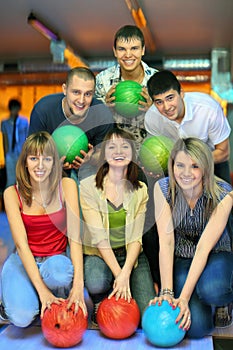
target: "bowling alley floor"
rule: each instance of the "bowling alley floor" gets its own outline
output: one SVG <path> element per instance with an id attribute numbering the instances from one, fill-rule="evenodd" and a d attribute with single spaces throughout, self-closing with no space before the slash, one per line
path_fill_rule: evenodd
<path id="1" fill-rule="evenodd" d="M 0 349 L 21 350 L 37 350 L 52 349 L 53 347 L 45 340 L 41 331 L 41 327 L 37 324 L 23 329 L 10 325 L 0 325 Z M 135 349 L 139 350 L 156 349 L 160 349 L 150 344 L 145 338 L 143 331 L 139 329 L 132 337 L 124 340 L 112 340 L 103 336 L 98 329 L 94 329 L 90 326 L 88 330 L 85 333 L 82 342 L 71 349 L 92 350 L 131 350 Z M 199 349 L 208 350 L 233 350 L 233 325 L 225 329 L 219 329 L 214 331 L 213 335 L 200 340 L 193 340 L 185 339 L 175 347 L 171 348 L 174 350 L 195 350 Z M 13 250 L 14 246 L 11 236 L 6 216 L 4 212 L 0 212 L 0 273 L 4 261 Z M 87 295 L 87 305 L 89 314 L 91 313 L 92 305 Z M 0 287 L 0 296 L 1 294 L 1 285 Z"/>

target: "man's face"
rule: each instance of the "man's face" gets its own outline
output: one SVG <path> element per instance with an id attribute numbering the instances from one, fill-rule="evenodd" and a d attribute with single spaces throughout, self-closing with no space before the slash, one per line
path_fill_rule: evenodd
<path id="1" fill-rule="evenodd" d="M 153 102 L 156 107 L 158 110 L 162 115 L 170 120 L 171 120 L 175 121 L 179 123 L 183 120 L 185 110 L 184 109 L 183 94 L 182 90 L 180 94 L 175 90 L 172 89 L 157 95 L 153 95 Z"/>
<path id="2" fill-rule="evenodd" d="M 113 48 L 113 51 L 116 58 L 122 69 L 126 70 L 127 71 L 132 71 L 134 70 L 140 65 L 142 57 L 143 56 L 145 51 L 145 47 L 142 47 L 141 41 L 137 38 L 133 38 L 128 40 L 122 39 L 118 39 L 116 43 L 116 48 Z"/>
<path id="3" fill-rule="evenodd" d="M 63 84 L 63 91 L 66 96 L 66 104 L 70 114 L 78 116 L 79 118 L 84 116 L 86 112 L 89 108 L 91 104 L 94 95 L 95 89 L 95 85 L 94 80 L 85 80 L 77 76 L 73 76 L 72 81 L 68 84 L 70 85 Z"/>

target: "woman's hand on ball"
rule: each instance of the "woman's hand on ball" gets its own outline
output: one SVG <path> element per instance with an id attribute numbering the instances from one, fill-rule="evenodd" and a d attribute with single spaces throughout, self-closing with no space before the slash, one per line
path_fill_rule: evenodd
<path id="1" fill-rule="evenodd" d="M 43 294 L 40 298 L 41 304 L 41 310 L 40 315 L 41 319 L 43 318 L 45 310 L 47 309 L 51 309 L 51 306 L 54 302 L 55 304 L 59 304 L 65 299 L 61 298 L 58 298 L 53 295 L 50 291 L 48 291 L 44 293 Z"/>
<path id="2" fill-rule="evenodd" d="M 180 312 L 176 320 L 176 324 L 177 323 L 180 321 L 181 321 L 179 327 L 185 329 L 183 330 L 187 330 L 190 328 L 191 322 L 191 314 L 187 300 L 182 298 L 176 298 L 178 299 L 174 299 L 173 306 L 174 308 L 178 307 L 180 308 Z"/>
<path id="3" fill-rule="evenodd" d="M 115 296 L 117 300 L 121 298 L 128 300 L 129 303 L 131 299 L 132 298 L 129 281 L 129 278 L 123 274 L 121 270 L 121 272 L 115 279 L 113 285 L 113 290 L 109 297 L 110 298 L 113 296 Z"/>

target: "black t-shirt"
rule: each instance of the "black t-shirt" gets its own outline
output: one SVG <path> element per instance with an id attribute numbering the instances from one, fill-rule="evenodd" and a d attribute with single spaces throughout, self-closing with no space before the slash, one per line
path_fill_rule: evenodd
<path id="1" fill-rule="evenodd" d="M 46 131 L 52 134 L 55 129 L 63 125 L 73 125 L 64 115 L 62 108 L 62 100 L 64 97 L 63 93 L 54 94 L 48 95 L 40 99 L 35 105 L 31 113 L 30 120 L 29 131 L 29 135 L 35 132 L 40 131 Z M 112 129 L 114 123 L 112 114 L 109 108 L 104 104 L 100 101 L 95 98 L 93 98 L 91 105 L 87 113 L 86 118 L 80 123 L 76 126 L 80 128 L 86 133 L 89 143 L 95 146 L 101 143 L 107 132 Z"/>

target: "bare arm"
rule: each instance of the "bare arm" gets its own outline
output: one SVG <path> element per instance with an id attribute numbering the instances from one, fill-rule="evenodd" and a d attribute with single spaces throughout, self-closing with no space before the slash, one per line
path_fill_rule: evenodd
<path id="1" fill-rule="evenodd" d="M 48 303 L 59 303 L 60 298 L 56 298 L 47 287 L 43 281 L 33 255 L 28 244 L 27 235 L 21 216 L 20 212 L 18 196 L 17 195 L 14 187 L 12 186 L 5 190 L 4 195 L 5 208 L 11 231 L 12 235 L 17 251 L 30 280 L 34 286 L 37 291 L 42 305 L 41 310 L 41 318 Z"/>
<path id="2" fill-rule="evenodd" d="M 229 143 L 229 139 L 227 139 L 222 142 L 216 145 L 215 144 L 215 148 L 212 153 L 213 154 L 214 162 L 215 163 L 220 163 L 228 160 L 229 159 L 230 149 Z"/>
<path id="3" fill-rule="evenodd" d="M 155 218 L 158 230 L 160 250 L 159 253 L 159 261 L 160 267 L 161 283 L 162 289 L 168 288 L 172 290 L 173 288 L 173 269 L 174 247 L 174 232 L 172 218 L 172 214 L 169 205 L 166 200 L 157 181 L 155 185 L 154 190 L 155 214 Z"/>
<path id="4" fill-rule="evenodd" d="M 83 255 L 82 244 L 80 234 L 80 217 L 79 206 L 78 193 L 77 186 L 74 180 L 69 178 L 62 178 L 62 186 L 66 208 L 67 214 L 67 235 L 69 240 L 70 248 L 70 253 L 71 259 L 74 269 L 73 285 L 69 295 L 68 309 L 72 303 L 75 303 L 75 311 L 78 312 L 78 306 L 80 306 L 86 315 L 87 311 L 84 299 L 84 287 L 83 264 Z"/>
<path id="5" fill-rule="evenodd" d="M 231 196 L 227 195 L 218 205 L 205 228 L 199 241 L 196 250 L 187 278 L 181 293 L 180 298 L 184 299 L 188 301 L 190 300 L 193 291 L 200 276 L 204 269 L 206 265 L 209 254 L 220 238 L 226 226 L 229 215 L 232 208 L 232 200 Z"/>
<path id="6" fill-rule="evenodd" d="M 141 244 L 138 242 L 132 242 L 128 244 L 126 258 L 124 265 L 121 270 L 116 276 L 115 274 L 115 278 L 113 286 L 113 290 L 109 297 L 110 298 L 114 295 L 116 295 L 116 299 L 123 298 L 124 298 L 129 301 L 130 301 L 131 297 L 130 284 L 130 276 L 135 263 L 141 250 Z"/>

